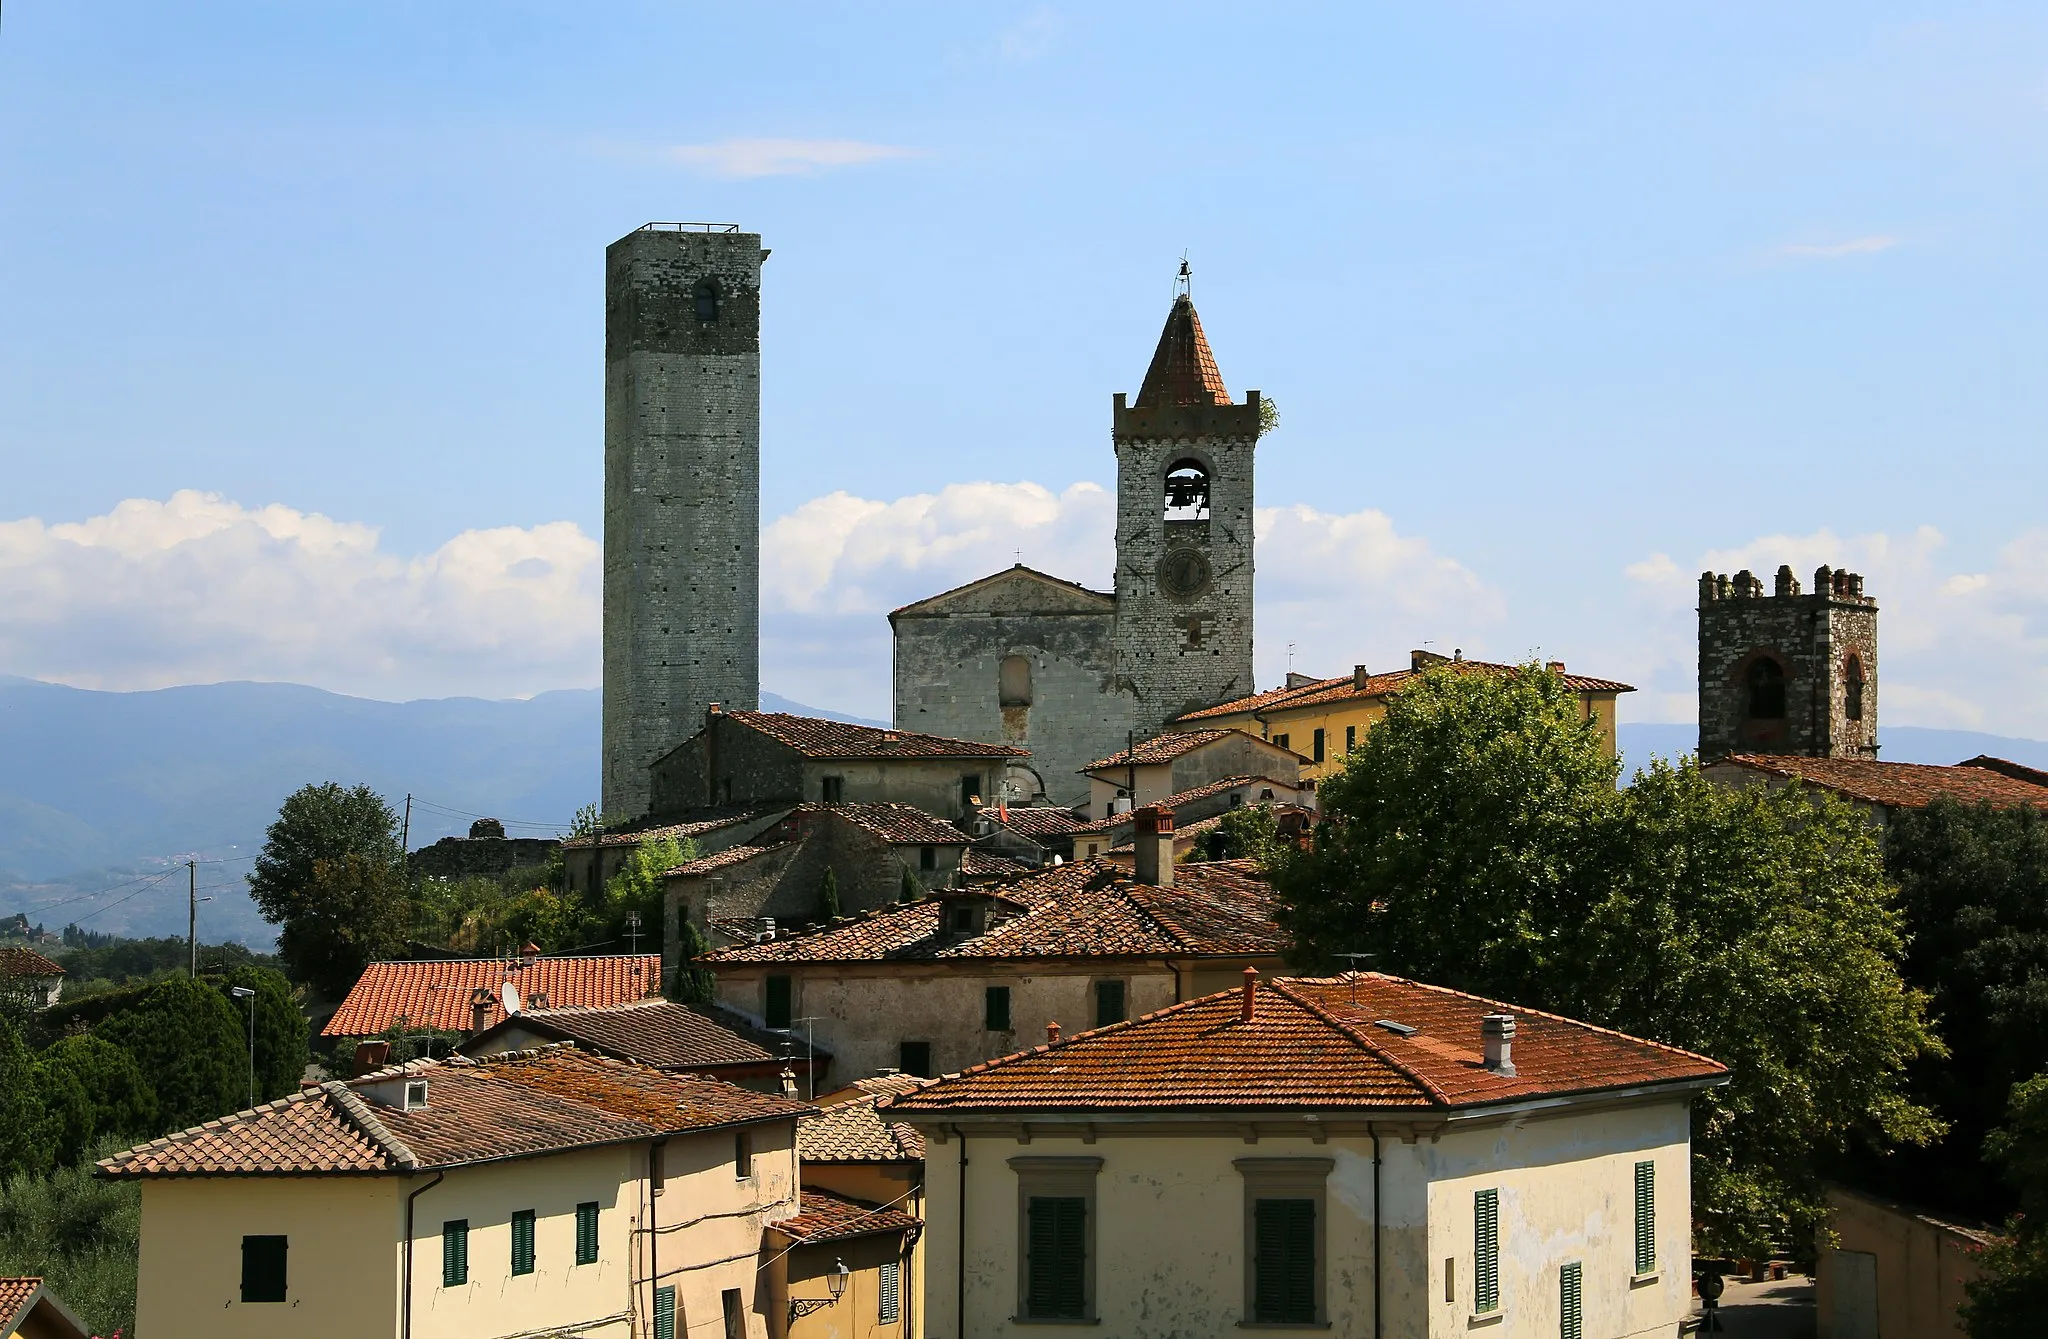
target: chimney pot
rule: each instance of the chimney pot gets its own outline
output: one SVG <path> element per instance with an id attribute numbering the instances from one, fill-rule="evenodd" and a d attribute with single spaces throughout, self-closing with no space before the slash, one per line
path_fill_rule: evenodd
<path id="1" fill-rule="evenodd" d="M 1241 1006 L 1241 1021 L 1250 1022 L 1255 1017 L 1256 1007 L 1256 988 L 1258 980 L 1258 973 L 1255 967 L 1247 965 L 1243 971 Z"/>
<path id="2" fill-rule="evenodd" d="M 1486 1070 L 1507 1077 L 1514 1077 L 1517 1071 L 1512 1061 L 1512 1042 L 1516 1028 L 1515 1017 L 1509 1014 L 1490 1014 L 1481 1018 Z"/>
<path id="3" fill-rule="evenodd" d="M 1353 677 L 1353 690 L 1359 692 L 1364 691 L 1370 676 L 1367 665 L 1355 663 Z"/>
<path id="4" fill-rule="evenodd" d="M 1559 660 L 1548 662 L 1547 667 L 1550 673 L 1562 675 L 1565 671 L 1566 667 L 1565 662 Z"/>
<path id="5" fill-rule="evenodd" d="M 1060 1025 L 1057 1021 L 1048 1021 L 1046 1029 L 1048 1044 L 1058 1044 L 1062 1035 Z"/>
<path id="6" fill-rule="evenodd" d="M 1173 845 L 1174 821 L 1173 811 L 1156 806 L 1146 806 L 1133 812 L 1134 829 L 1135 873 L 1139 882 L 1160 887 L 1173 887 L 1175 878 Z"/>

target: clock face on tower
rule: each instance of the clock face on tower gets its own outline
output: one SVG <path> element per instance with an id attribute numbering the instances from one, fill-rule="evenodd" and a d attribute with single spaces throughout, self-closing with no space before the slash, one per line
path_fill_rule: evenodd
<path id="1" fill-rule="evenodd" d="M 1183 547 L 1169 550 L 1160 559 L 1157 570 L 1157 579 L 1161 591 L 1171 597 L 1182 599 L 1196 598 L 1207 592 L 1211 581 L 1211 569 L 1208 559 L 1199 550 Z"/>

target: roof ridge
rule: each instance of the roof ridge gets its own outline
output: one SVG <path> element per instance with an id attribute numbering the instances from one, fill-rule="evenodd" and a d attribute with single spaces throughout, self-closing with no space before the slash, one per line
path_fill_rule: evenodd
<path id="1" fill-rule="evenodd" d="M 1366 974 L 1417 988 L 1455 996 L 1493 1007 L 1497 1012 L 1544 1018 L 1577 1028 L 1656 1048 L 1727 1069 L 1728 1065 L 1709 1056 L 1680 1047 L 1549 1011 L 1499 1000 L 1431 983 L 1374 972 Z"/>
<path id="2" fill-rule="evenodd" d="M 421 1164 L 414 1152 L 371 1111 L 367 1102 L 346 1084 L 336 1079 L 321 1083 L 320 1090 L 335 1113 L 402 1170 L 414 1170 Z"/>
<path id="3" fill-rule="evenodd" d="M 104 1168 L 144 1151 L 168 1147 L 189 1136 L 207 1131 L 226 1128 L 231 1122 L 241 1123 L 240 1118 L 256 1116 L 289 1106 L 310 1101 L 316 1093 L 315 1089 L 301 1089 L 285 1096 L 153 1138 L 97 1161 L 94 1166 Z"/>
<path id="4" fill-rule="evenodd" d="M 1433 1081 L 1420 1074 L 1387 1051 L 1375 1040 L 1314 1002 L 1287 988 L 1280 978 L 1263 984 L 1333 1028 L 1373 1057 L 1382 1061 L 1419 1086 L 1433 1102 L 1443 1105 L 1455 1105 L 1448 1093 Z"/>

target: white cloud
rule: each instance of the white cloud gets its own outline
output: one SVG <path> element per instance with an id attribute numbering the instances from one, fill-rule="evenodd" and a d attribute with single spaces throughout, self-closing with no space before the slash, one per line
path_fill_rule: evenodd
<path id="1" fill-rule="evenodd" d="M 229 679 L 288 680 L 371 696 L 514 695 L 596 682 L 600 566 L 598 544 L 569 522 L 466 531 L 428 554 L 406 556 L 385 551 L 374 528 L 280 505 L 247 508 L 212 494 L 186 490 L 162 501 L 133 498 L 82 522 L 49 524 L 32 518 L 0 524 L 0 671 L 84 686 L 126 690 Z"/>
<path id="2" fill-rule="evenodd" d="M 1899 246 L 1902 239 L 1892 235 L 1871 235 L 1836 242 L 1787 244 L 1778 248 L 1776 254 L 1783 257 L 1798 259 L 1834 260 L 1858 256 L 1875 255 Z"/>
<path id="3" fill-rule="evenodd" d="M 1945 536 L 1925 525 L 1904 535 L 1878 533 L 1843 538 L 1826 529 L 1809 535 L 1763 537 L 1737 548 L 1707 552 L 1686 571 L 1661 553 L 1624 569 L 1635 594 L 1634 610 L 1643 634 L 1645 683 L 1675 720 L 1689 717 L 1695 661 L 1695 585 L 1702 570 L 1728 574 L 1747 567 L 1769 586 L 1779 565 L 1788 563 L 1810 591 L 1813 571 L 1821 563 L 1862 573 L 1866 592 L 1880 604 L 1880 708 L 1885 724 L 1974 729 L 2048 739 L 2048 529 L 2031 529 L 2004 546 L 1986 572 L 1957 571 L 1948 560 Z"/>
<path id="4" fill-rule="evenodd" d="M 741 137 L 710 144 L 673 146 L 662 152 L 666 159 L 720 178 L 740 179 L 813 174 L 823 170 L 855 166 L 922 155 L 921 149 L 851 140 L 815 140 L 767 137 Z"/>

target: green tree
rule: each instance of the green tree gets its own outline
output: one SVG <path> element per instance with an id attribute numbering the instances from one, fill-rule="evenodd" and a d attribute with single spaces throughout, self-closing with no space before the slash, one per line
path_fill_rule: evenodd
<path id="1" fill-rule="evenodd" d="M 842 912 L 835 871 L 828 865 L 821 881 L 819 893 L 819 919 L 829 921 L 841 916 Z"/>
<path id="2" fill-rule="evenodd" d="M 1192 862 L 1248 858 L 1270 863 L 1275 859 L 1282 842 L 1276 817 L 1270 806 L 1261 804 L 1240 807 L 1225 814 L 1216 825 L 1195 842 L 1188 858 Z"/>
<path id="3" fill-rule="evenodd" d="M 289 980 L 276 971 L 245 965 L 227 975 L 224 986 L 254 989 L 257 1101 L 272 1101 L 296 1091 L 310 1058 L 308 1021 L 300 1008 Z M 230 995 L 231 1005 L 239 1014 L 249 1007 L 249 1001 L 236 1001 Z"/>
<path id="4" fill-rule="evenodd" d="M 1966 1301 L 1960 1312 L 1971 1339 L 2030 1339 L 2040 1332 L 2041 1318 L 2048 1310 L 2048 1072 L 2016 1085 L 2010 1099 L 2007 1124 L 1989 1134 L 1983 1147 L 1987 1161 L 2001 1168 L 2019 1198 L 2020 1210 L 2007 1221 L 2007 1241 L 1984 1251 L 1979 1257 L 1980 1277 L 1966 1285 Z"/>
<path id="5" fill-rule="evenodd" d="M 695 857 L 696 849 L 693 842 L 665 838 L 642 841 L 618 872 L 606 884 L 599 933 L 614 940 L 629 939 L 630 916 L 639 915 L 638 935 L 642 947 L 660 948 L 665 930 L 665 889 L 663 876 L 666 871 Z"/>
<path id="6" fill-rule="evenodd" d="M 248 877 L 252 894 L 267 921 L 280 927 L 279 951 L 294 976 L 330 999 L 344 995 L 369 961 L 401 950 L 410 919 L 397 817 L 381 797 L 365 785 L 346 788 L 331 782 L 303 787 L 285 800 Z"/>
<path id="7" fill-rule="evenodd" d="M 246 1045 L 243 1023 L 220 990 L 182 976 L 167 979 L 154 986 L 136 1007 L 104 1019 L 96 1028 L 96 1035 L 128 1051 L 159 1101 L 157 1132 L 186 1128 L 241 1108 L 246 1100 Z"/>
<path id="8" fill-rule="evenodd" d="M 1723 790 L 1690 768 L 1655 767 L 1618 792 L 1617 766 L 1561 677 L 1532 665 L 1505 679 L 1444 667 L 1412 683 L 1319 794 L 1326 821 L 1309 852 L 1280 848 L 1270 866 L 1306 959 L 1322 965 L 1344 950 L 1374 953 L 1381 969 L 1559 1013 L 1711 1055 L 1731 1066 L 1731 1083 L 1700 1098 L 1694 1114 L 1695 1209 L 1707 1247 L 1752 1254 L 1774 1240 L 1809 1239 L 1819 1217 L 1821 1165 L 1847 1145 L 1929 1139 L 1939 1124 L 1903 1095 L 1905 1064 L 1939 1048 L 1925 1024 L 1924 1001 L 1900 980 L 1901 927 L 1870 826 L 1838 802 L 1803 791 Z"/>
<path id="9" fill-rule="evenodd" d="M 92 1142 L 114 1137 L 139 1138 L 153 1134 L 157 1128 L 157 1099 L 132 1055 L 126 1049 L 90 1034 L 75 1034 L 56 1041 L 38 1056 L 38 1065 L 65 1070 L 90 1102 Z"/>
<path id="10" fill-rule="evenodd" d="M 108 1140 L 95 1146 L 76 1164 L 42 1175 L 17 1177 L 0 1188 L 0 1276 L 41 1276 L 96 1334 L 132 1333 L 136 1297 L 141 1185 L 133 1181 L 111 1181 L 95 1177 L 91 1161 L 121 1151 L 126 1141 Z"/>
<path id="11" fill-rule="evenodd" d="M 715 978 L 708 969 L 694 965 L 711 947 L 702 930 L 685 916 L 681 927 L 680 948 L 673 999 L 695 1009 L 708 1009 L 715 1001 Z"/>
<path id="12" fill-rule="evenodd" d="M 907 864 L 902 870 L 899 891 L 899 901 L 907 903 L 920 900 L 925 896 L 924 888 Z"/>
<path id="13" fill-rule="evenodd" d="M 42 1171 L 48 1164 L 48 1130 L 34 1053 L 30 1051 L 13 1023 L 0 1017 L 0 1184 Z"/>
<path id="14" fill-rule="evenodd" d="M 34 1066 L 34 1077 L 44 1114 L 43 1134 L 47 1155 L 55 1166 L 68 1166 L 76 1162 L 91 1144 L 95 1120 L 92 1100 L 72 1070 L 61 1063 L 52 1064 L 46 1054 L 37 1056 Z"/>

